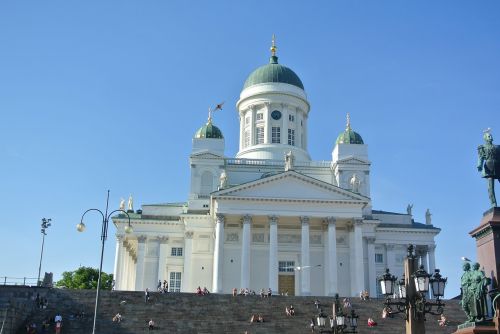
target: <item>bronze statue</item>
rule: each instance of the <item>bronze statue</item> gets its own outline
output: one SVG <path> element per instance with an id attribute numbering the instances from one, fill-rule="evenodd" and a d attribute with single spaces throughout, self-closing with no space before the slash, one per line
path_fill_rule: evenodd
<path id="1" fill-rule="evenodd" d="M 470 280 L 471 276 L 470 267 L 470 263 L 466 262 L 463 265 L 463 269 L 464 271 L 461 277 L 461 296 L 462 294 L 461 303 L 462 308 L 467 316 L 467 321 L 473 321 L 474 317 L 471 313 L 470 303 L 472 298 L 470 291 Z"/>
<path id="2" fill-rule="evenodd" d="M 476 262 L 472 265 L 473 271 L 471 272 L 473 289 L 474 301 L 474 306 L 476 317 L 476 321 L 483 321 L 488 315 L 487 299 L 488 293 L 487 286 L 491 284 L 491 279 L 486 277 L 483 271 L 480 270 L 480 264 Z"/>
<path id="3" fill-rule="evenodd" d="M 467 261 L 463 266 L 464 273 L 461 278 L 461 284 L 462 296 L 461 305 L 467 316 L 467 322 L 478 322 L 483 321 L 488 315 L 487 299 L 488 295 L 487 286 L 491 284 L 491 279 L 486 277 L 485 276 L 484 272 L 479 269 L 480 267 L 479 263 L 474 263 L 472 267 L 472 271 L 470 270 L 471 266 Z"/>
<path id="4" fill-rule="evenodd" d="M 488 191 L 491 204 L 492 207 L 496 207 L 497 205 L 494 188 L 494 183 L 495 179 L 500 181 L 500 146 L 496 145 L 493 145 L 493 138 L 490 132 L 491 131 L 488 127 L 488 129 L 484 131 L 483 139 L 486 142 L 478 147 L 478 156 L 479 158 L 477 167 L 478 171 L 482 172 L 482 177 L 488 179 Z"/>

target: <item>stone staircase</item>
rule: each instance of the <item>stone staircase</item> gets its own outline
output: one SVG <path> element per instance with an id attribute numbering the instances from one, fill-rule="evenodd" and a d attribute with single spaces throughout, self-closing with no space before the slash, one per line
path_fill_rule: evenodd
<path id="1" fill-rule="evenodd" d="M 102 291 L 96 332 L 100 334 L 135 334 L 148 331 L 147 322 L 152 318 L 158 327 L 156 333 L 310 333 L 309 322 L 318 312 L 314 304 L 315 299 L 319 300 L 325 313 L 331 313 L 333 297 L 308 297 L 274 296 L 270 298 L 262 298 L 258 296 L 236 296 L 211 294 L 206 296 L 182 293 L 170 293 L 166 294 L 152 293 L 150 302 L 145 304 L 143 292 Z M 88 334 L 92 332 L 93 314 L 95 298 L 95 290 L 85 290 L 45 289 L 42 293 L 48 297 L 48 308 L 43 310 L 34 309 L 16 331 L 5 331 L 4 334 L 25 333 L 23 325 L 29 322 L 36 322 L 39 326 L 46 317 L 53 318 L 58 311 L 63 317 L 63 334 Z M 373 299 L 368 301 L 362 301 L 353 297 L 352 305 L 359 317 L 358 333 L 405 333 L 403 314 L 396 314 L 391 318 L 381 319 L 382 300 Z M 437 316 L 427 315 L 426 333 L 451 333 L 456 331 L 457 325 L 465 321 L 465 316 L 456 300 L 446 301 L 445 313 L 450 323 L 448 327 L 438 327 Z M 250 323 L 251 314 L 263 314 L 265 323 Z M 286 318 L 284 310 L 290 304 L 294 305 L 296 316 Z M 378 323 L 377 327 L 367 328 L 367 317 L 373 317 Z M 112 323 L 112 317 L 118 312 L 124 317 L 121 323 Z M 84 319 L 77 319 L 71 316 L 82 311 L 86 313 Z M 0 297 L 4 294 L 5 287 L 0 287 Z M 25 298 L 29 293 L 23 293 L 21 298 Z M 48 333 L 53 333 L 53 326 Z"/>

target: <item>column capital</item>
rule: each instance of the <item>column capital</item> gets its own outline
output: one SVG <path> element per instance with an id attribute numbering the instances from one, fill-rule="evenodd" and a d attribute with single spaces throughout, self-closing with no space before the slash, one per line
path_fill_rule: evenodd
<path id="1" fill-rule="evenodd" d="M 268 217 L 270 226 L 272 224 L 277 224 L 278 220 L 278 216 L 274 215 L 269 215 Z"/>
<path id="2" fill-rule="evenodd" d="M 220 213 L 217 213 L 216 216 L 216 223 L 224 223 L 225 221 L 225 215 Z"/>
<path id="3" fill-rule="evenodd" d="M 430 252 L 434 252 L 436 248 L 436 245 L 434 244 L 426 246 L 428 247 L 428 251 Z"/>
<path id="4" fill-rule="evenodd" d="M 139 243 L 143 243 L 147 240 L 147 236 L 145 235 L 139 235 L 138 234 L 137 239 Z"/>
<path id="5" fill-rule="evenodd" d="M 252 216 L 248 214 L 244 215 L 242 218 L 243 224 L 250 224 L 252 220 Z"/>
<path id="6" fill-rule="evenodd" d="M 308 225 L 310 220 L 311 219 L 307 216 L 302 216 L 301 215 L 300 220 L 303 226 L 304 225 Z"/>
<path id="7" fill-rule="evenodd" d="M 366 240 L 368 244 L 374 244 L 376 239 L 375 237 L 365 237 Z"/>
<path id="8" fill-rule="evenodd" d="M 167 243 L 169 239 L 169 237 L 167 236 L 157 236 L 157 240 L 161 243 Z"/>
<path id="9" fill-rule="evenodd" d="M 185 234 L 185 238 L 188 239 L 192 239 L 194 234 L 194 232 L 192 231 L 186 231 Z"/>
<path id="10" fill-rule="evenodd" d="M 125 236 L 122 234 L 116 234 L 116 241 L 121 242 L 124 240 Z"/>
<path id="11" fill-rule="evenodd" d="M 334 218 L 336 217 L 330 216 L 326 218 L 326 222 L 329 224 L 336 224 L 336 220 L 338 219 Z"/>
<path id="12" fill-rule="evenodd" d="M 358 226 L 358 227 L 362 225 L 363 223 L 363 219 L 361 218 L 354 218 L 353 220 L 353 224 L 354 226 Z"/>

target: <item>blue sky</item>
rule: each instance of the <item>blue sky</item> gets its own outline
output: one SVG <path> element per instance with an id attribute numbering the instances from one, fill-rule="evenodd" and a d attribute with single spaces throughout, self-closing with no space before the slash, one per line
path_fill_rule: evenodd
<path id="1" fill-rule="evenodd" d="M 0 8 L 0 207 L 3 216 L 0 226 L 0 276 L 33 277 L 37 275 L 41 238 L 39 229 L 42 216 L 54 219 L 48 231 L 42 271 L 52 271 L 57 279 L 63 271 L 76 269 L 80 265 L 99 266 L 100 217 L 88 216 L 86 233 L 78 234 L 74 228 L 87 208 L 104 209 L 107 189 L 111 189 L 111 204 L 117 208 L 120 198 L 133 194 L 136 210 L 141 203 L 186 201 L 189 187 L 189 157 L 192 135 L 206 120 L 208 107 L 225 100 L 225 109 L 215 115 L 214 123 L 225 133 L 227 157 L 236 155 L 239 125 L 235 105 L 247 75 L 268 61 L 271 35 L 276 34 L 280 63 L 290 67 L 302 78 L 311 106 L 309 121 L 309 151 L 314 160 L 330 160 L 335 139 L 345 126 L 345 113 L 350 112 L 353 128 L 363 136 L 372 162 L 371 189 L 374 209 L 402 212 L 412 202 L 415 219 L 422 222 L 427 208 L 433 213 L 433 223 L 443 231 L 437 238 L 436 263 L 449 278 L 448 297 L 459 294 L 460 256 L 475 258 L 475 242 L 467 234 L 477 225 L 489 204 L 486 185 L 476 170 L 476 147 L 482 143 L 482 131 L 489 126 L 500 144 L 500 41 L 499 3 L 494 1 L 256 1 L 250 2 L 220 1 L 1 1 Z M 114 240 L 111 236 L 106 245 L 104 271 L 113 272 Z"/>

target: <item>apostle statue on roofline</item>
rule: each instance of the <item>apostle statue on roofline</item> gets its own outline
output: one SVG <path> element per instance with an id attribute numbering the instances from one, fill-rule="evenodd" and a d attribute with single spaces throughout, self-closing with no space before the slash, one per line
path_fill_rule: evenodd
<path id="1" fill-rule="evenodd" d="M 483 138 L 485 142 L 484 144 L 478 146 L 478 162 L 477 167 L 478 171 L 482 173 L 482 177 L 487 179 L 488 183 L 488 191 L 490 202 L 492 207 L 497 207 L 497 203 L 495 195 L 494 185 L 494 181 L 497 180 L 500 182 L 500 146 L 496 145 L 493 145 L 493 138 L 491 134 L 491 129 L 489 128 L 484 131 Z"/>

